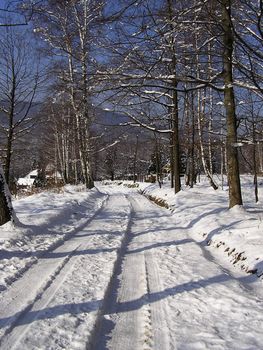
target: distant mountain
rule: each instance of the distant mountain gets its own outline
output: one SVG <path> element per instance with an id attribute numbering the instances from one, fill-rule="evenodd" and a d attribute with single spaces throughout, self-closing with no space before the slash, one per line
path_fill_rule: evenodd
<path id="1" fill-rule="evenodd" d="M 26 112 L 29 107 L 29 102 L 19 102 L 16 104 L 15 113 L 15 122 L 25 115 Z M 8 125 L 8 121 L 7 114 L 1 110 L 4 109 L 8 109 L 9 105 L 8 101 L 2 101 L 4 100 L 0 101 L 0 122 L 2 126 L 6 127 Z M 39 112 L 41 108 L 42 104 L 40 103 L 34 102 L 36 103 L 32 103 L 32 105 L 30 109 L 27 117 L 32 117 L 36 116 Z"/>
<path id="2" fill-rule="evenodd" d="M 130 135 L 131 138 L 134 138 L 138 134 L 144 134 L 146 139 L 148 134 L 152 134 L 151 132 L 142 127 L 131 125 L 128 124 L 132 122 L 130 118 L 120 113 L 108 110 L 107 109 L 95 108 L 94 112 L 96 115 L 93 125 L 92 129 L 96 132 L 103 131 L 101 130 L 108 131 L 108 133 L 119 134 L 123 134 Z"/>
<path id="3" fill-rule="evenodd" d="M 96 116 L 94 122 L 95 125 L 98 125 L 106 127 L 109 126 L 117 126 L 129 122 L 129 118 L 119 113 L 112 111 L 104 109 L 99 108 L 95 108 L 93 112 Z"/>

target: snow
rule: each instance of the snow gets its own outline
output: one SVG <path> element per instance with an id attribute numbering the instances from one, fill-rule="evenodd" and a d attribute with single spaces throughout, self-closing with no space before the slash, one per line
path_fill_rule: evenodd
<path id="1" fill-rule="evenodd" d="M 17 180 L 17 184 L 20 186 L 33 186 L 34 183 L 36 178 L 38 175 L 38 170 L 34 170 L 32 171 L 24 177 Z"/>
<path id="2" fill-rule="evenodd" d="M 20 186 L 33 186 L 34 182 L 35 182 L 35 178 L 26 177 L 24 178 L 20 178 L 17 180 L 17 184 Z"/>
<path id="3" fill-rule="evenodd" d="M 62 176 L 60 172 L 56 171 L 55 171 L 50 174 L 46 174 L 46 178 L 48 179 L 49 178 L 59 179 L 62 179 Z"/>
<path id="4" fill-rule="evenodd" d="M 263 307 L 262 274 L 263 270 L 262 227 L 263 210 L 262 205 L 253 203 L 252 177 L 244 176 L 242 180 L 245 206 L 227 210 L 227 190 L 212 190 L 204 180 L 192 189 L 185 188 L 176 196 L 166 183 L 161 189 L 155 184 L 140 183 L 138 187 L 128 182 L 106 182 L 97 184 L 97 188 L 87 192 L 83 187 L 66 186 L 62 193 L 44 192 L 13 201 L 19 221 L 18 225 L 6 224 L 0 228 L 1 289 L 0 296 L 0 349 L 107 349 L 111 350 L 222 349 L 263 349 Z M 163 208 L 148 200 L 147 196 L 166 205 L 169 209 Z"/>
<path id="5" fill-rule="evenodd" d="M 73 188 L 66 185 L 65 192 L 60 194 L 49 192 L 45 192 L 24 198 L 13 202 L 14 208 L 19 220 L 19 222 L 15 228 L 12 223 L 8 223 L 2 226 L 0 232 L 0 245 L 1 253 L 0 268 L 2 272 L 0 279 L 0 290 L 6 289 L 7 285 L 26 268 L 32 265 L 37 260 L 37 256 L 61 242 L 65 240 L 67 236 L 75 232 L 77 227 L 82 225 L 88 221 L 93 215 L 105 196 L 92 190 L 88 197 L 85 192 L 79 192 L 81 188 Z M 83 213 L 86 216 L 82 217 Z"/>
<path id="6" fill-rule="evenodd" d="M 185 188 L 175 197 L 167 182 L 160 190 L 158 185 L 151 185 L 145 190 L 145 194 L 164 200 L 176 217 L 178 224 L 183 227 L 190 228 L 191 234 L 200 244 L 210 245 L 214 255 L 220 253 L 220 257 L 225 261 L 228 260 L 234 265 L 235 269 L 241 269 L 247 272 L 253 271 L 260 277 L 263 273 L 263 239 L 262 235 L 263 223 L 263 208 L 261 203 L 256 204 L 254 200 L 253 180 L 253 176 L 241 176 L 242 186 L 242 191 L 245 205 L 242 207 L 236 206 L 228 211 L 228 194 L 227 187 L 223 190 L 219 189 L 215 192 L 204 180 L 193 188 Z M 259 178 L 259 198 L 263 196 L 263 192 L 260 186 L 263 180 Z"/>
<path id="7" fill-rule="evenodd" d="M 38 170 L 34 170 L 32 171 L 24 177 L 20 178 L 17 180 L 17 184 L 20 186 L 33 186 L 35 181 L 39 174 L 39 172 Z M 56 171 L 52 172 L 50 173 L 52 174 L 46 174 L 46 178 L 49 179 L 62 179 L 62 176 L 60 172 Z M 45 170 L 48 170 L 48 166 L 47 169 Z"/>

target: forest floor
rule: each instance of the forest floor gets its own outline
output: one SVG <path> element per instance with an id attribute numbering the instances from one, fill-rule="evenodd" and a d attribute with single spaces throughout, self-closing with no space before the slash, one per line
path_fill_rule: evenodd
<path id="1" fill-rule="evenodd" d="M 112 183 L 107 185 L 97 184 L 97 188 L 87 192 L 78 187 L 67 186 L 62 194 L 45 192 L 13 201 L 19 222 L 15 227 L 10 224 L 3 225 L 0 230 L 0 349 L 71 349 L 108 350 L 229 349 L 263 349 L 263 293 L 262 286 L 263 242 L 262 227 L 263 209 L 261 204 L 254 204 L 250 178 L 246 177 L 243 181 L 245 207 L 227 210 L 227 192 L 223 190 L 214 191 L 204 183 L 199 184 L 193 189 L 184 189 L 175 197 L 168 185 L 160 189 L 155 185 L 141 184 L 138 189 Z M 146 196 L 168 207 L 163 208 L 150 201 Z"/>

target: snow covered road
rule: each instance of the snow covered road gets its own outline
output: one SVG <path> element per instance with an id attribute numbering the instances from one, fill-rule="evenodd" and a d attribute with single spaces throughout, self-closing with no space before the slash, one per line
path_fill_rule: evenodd
<path id="1" fill-rule="evenodd" d="M 96 320 L 96 316 L 103 301 L 105 291 L 109 282 L 118 250 L 125 235 L 129 219 L 130 206 L 124 195 L 116 195 L 111 196 L 88 224 L 57 248 L 42 255 L 35 264 L 0 295 L 0 316 L 1 334 L 0 349 L 84 349 Z"/>
<path id="2" fill-rule="evenodd" d="M 252 349 L 263 349 L 263 304 L 262 293 L 251 285 L 252 279 L 243 274 L 236 278 L 225 268 L 220 266 L 210 255 L 207 250 L 192 239 L 188 230 L 176 224 L 176 217 L 172 216 L 168 210 L 158 207 L 136 193 L 129 196 L 133 210 L 130 232 L 130 237 L 119 274 L 111 295 L 108 299 L 101 325 L 101 329 L 96 336 L 99 340 L 92 349 L 109 349 L 113 350 L 126 349 L 140 350 L 159 349 Z"/>
<path id="3" fill-rule="evenodd" d="M 263 293 L 253 286 L 253 280 L 245 275 L 235 276 L 224 267 L 220 266 L 207 251 L 191 237 L 190 231 L 176 222 L 176 218 L 167 210 L 156 206 L 137 192 L 117 186 L 101 186 L 100 191 L 108 193 L 108 198 L 86 223 L 79 217 L 79 228 L 56 248 L 43 253 L 22 275 L 0 293 L 0 349 L 67 349 L 112 350 L 225 349 L 263 349 Z"/>
<path id="4" fill-rule="evenodd" d="M 129 194 L 129 199 L 132 207 L 131 220 L 131 224 L 127 234 L 127 241 L 126 248 L 118 263 L 118 269 L 115 273 L 115 280 L 105 302 L 100 326 L 95 335 L 95 340 L 92 344 L 93 349 L 135 350 L 158 349 L 168 349 L 168 343 L 167 328 L 165 318 L 165 314 L 166 300 L 160 300 L 152 303 L 151 293 L 156 291 L 162 290 L 162 286 L 158 271 L 158 267 L 154 259 L 152 252 L 147 250 L 151 247 L 151 236 L 148 232 L 154 220 L 154 214 L 151 210 L 159 209 L 150 203 L 139 194 Z"/>

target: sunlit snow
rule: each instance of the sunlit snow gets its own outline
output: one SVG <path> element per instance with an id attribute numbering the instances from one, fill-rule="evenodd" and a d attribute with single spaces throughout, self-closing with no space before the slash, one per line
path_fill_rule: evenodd
<path id="1" fill-rule="evenodd" d="M 227 188 L 215 191 L 208 186 L 204 180 L 192 189 L 184 188 L 176 197 L 167 182 L 160 190 L 156 184 L 141 183 L 137 188 L 120 182 L 104 184 L 98 183 L 95 189 L 87 191 L 80 187 L 67 186 L 62 193 L 46 192 L 15 200 L 14 205 L 19 221 L 15 228 L 9 224 L 2 226 L 0 244 L 1 253 L 0 334 L 0 349 L 134 349 L 263 349 L 263 309 L 262 274 L 263 270 L 262 227 L 263 209 L 261 204 L 253 203 L 253 191 L 251 178 L 242 176 L 245 206 L 227 210 Z M 149 201 L 146 196 L 166 206 L 170 209 L 163 208 Z"/>

